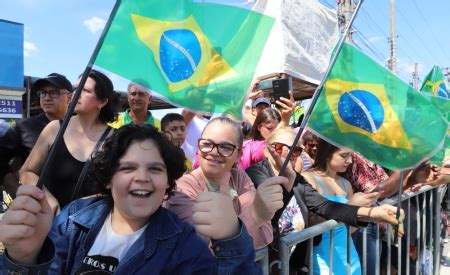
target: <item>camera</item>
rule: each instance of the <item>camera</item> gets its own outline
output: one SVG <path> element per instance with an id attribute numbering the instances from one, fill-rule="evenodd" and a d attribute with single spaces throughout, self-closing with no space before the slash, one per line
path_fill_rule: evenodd
<path id="1" fill-rule="evenodd" d="M 285 78 L 272 80 L 271 85 L 272 83 L 272 87 L 271 91 L 266 92 L 265 96 L 268 97 L 271 104 L 276 104 L 276 102 L 280 97 L 289 98 L 289 91 L 291 90 L 292 86 L 292 80 L 290 76 L 289 78 Z"/>

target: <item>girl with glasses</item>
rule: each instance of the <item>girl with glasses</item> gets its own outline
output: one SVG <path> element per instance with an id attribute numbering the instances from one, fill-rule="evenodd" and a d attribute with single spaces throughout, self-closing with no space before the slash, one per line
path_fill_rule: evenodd
<path id="1" fill-rule="evenodd" d="M 253 239 L 254 248 L 258 249 L 266 246 L 272 242 L 273 235 L 270 221 L 277 209 L 283 207 L 281 184 L 288 184 L 289 179 L 283 177 L 267 178 L 256 191 L 251 180 L 242 169 L 235 167 L 241 156 L 242 152 L 243 135 L 239 125 L 229 118 L 220 117 L 212 120 L 205 127 L 198 143 L 198 152 L 200 167 L 185 175 L 177 181 L 177 188 L 173 197 L 168 200 L 167 207 L 174 212 L 185 221 L 192 224 L 195 219 L 203 219 L 192 212 L 197 209 L 194 204 L 203 191 L 207 193 L 212 201 L 223 197 L 232 202 L 233 209 L 240 219 L 245 225 Z M 210 238 L 204 238 L 208 243 Z"/>

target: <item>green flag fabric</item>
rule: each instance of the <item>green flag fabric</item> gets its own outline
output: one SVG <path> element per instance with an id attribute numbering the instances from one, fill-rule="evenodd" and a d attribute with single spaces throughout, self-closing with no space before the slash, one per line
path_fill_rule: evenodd
<path id="1" fill-rule="evenodd" d="M 450 149 L 449 151 L 450 145 L 450 136 L 448 132 L 447 135 L 445 139 L 444 145 L 441 150 L 432 157 L 430 158 L 429 162 L 433 164 L 435 164 L 439 166 L 442 166 L 444 159 L 448 158 L 450 155 Z"/>
<path id="2" fill-rule="evenodd" d="M 425 78 L 421 88 L 421 92 L 430 93 L 443 98 L 449 98 L 449 94 L 444 75 L 442 71 L 439 66 L 434 66 L 430 72 Z"/>
<path id="3" fill-rule="evenodd" d="M 441 113 L 446 120 L 449 121 L 450 111 L 450 101 L 448 89 L 445 77 L 440 67 L 435 65 L 430 72 L 425 78 L 421 88 L 421 91 L 426 99 L 428 101 L 434 105 Z M 448 154 L 448 149 L 450 145 L 450 138 L 447 133 L 447 137 L 443 147 L 437 154 L 430 159 L 430 162 L 436 164 L 440 166 L 446 154 Z"/>
<path id="4" fill-rule="evenodd" d="M 423 96 L 386 69 L 349 44 L 344 44 L 326 81 L 309 119 L 308 126 L 312 131 L 333 144 L 346 147 L 358 152 L 368 159 L 389 169 L 398 170 L 409 168 L 434 155 L 442 147 L 447 130 L 447 123 L 433 105 L 426 101 Z"/>
<path id="5" fill-rule="evenodd" d="M 244 100 L 266 41 L 274 22 L 274 18 L 255 12 L 250 9 L 224 4 L 190 0 L 148 0 L 144 1 L 122 0 L 95 61 L 95 65 L 129 80 L 140 84 L 159 94 L 172 104 L 202 112 L 228 113 L 240 118 Z"/>

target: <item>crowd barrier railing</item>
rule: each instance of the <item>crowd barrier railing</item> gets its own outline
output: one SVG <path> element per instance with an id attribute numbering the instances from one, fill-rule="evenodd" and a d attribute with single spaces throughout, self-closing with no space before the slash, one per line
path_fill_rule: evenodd
<path id="1" fill-rule="evenodd" d="M 367 228 L 363 232 L 363 239 L 361 264 L 362 274 L 368 274 L 367 258 L 368 254 L 375 259 L 376 266 L 374 270 L 370 270 L 372 274 L 380 274 L 381 248 L 383 242 L 386 250 L 383 255 L 384 267 L 390 267 L 392 263 L 391 259 L 393 246 L 397 253 L 396 263 L 394 265 L 398 274 L 439 274 L 440 263 L 441 241 L 440 235 L 441 225 L 440 213 L 441 209 L 441 202 L 446 191 L 446 186 L 424 186 L 419 190 L 413 193 L 406 193 L 402 195 L 402 207 L 405 212 L 404 229 L 406 234 L 401 238 L 397 238 L 396 244 L 392 241 L 394 229 L 391 225 L 386 225 L 385 239 L 381 238 L 380 226 L 376 225 L 375 251 L 367 251 Z M 309 266 L 312 267 L 313 255 L 313 238 L 326 232 L 330 232 L 330 247 L 333 247 L 334 238 L 333 229 L 340 224 L 332 219 L 328 221 L 312 226 L 301 231 L 288 234 L 280 238 L 279 245 L 279 256 L 278 263 L 280 275 L 289 275 L 289 261 L 292 247 L 302 242 L 307 242 L 309 254 Z M 347 230 L 347 274 L 350 274 L 350 230 Z M 397 205 L 397 199 L 384 199 L 381 204 Z M 332 266 L 333 258 L 333 250 L 330 250 L 329 266 Z M 385 274 L 391 275 L 391 268 L 386 268 Z M 269 273 L 265 264 L 263 268 L 265 274 Z M 312 274 L 314 270 L 310 267 L 307 274 Z M 413 212 L 412 204 L 416 210 Z"/>

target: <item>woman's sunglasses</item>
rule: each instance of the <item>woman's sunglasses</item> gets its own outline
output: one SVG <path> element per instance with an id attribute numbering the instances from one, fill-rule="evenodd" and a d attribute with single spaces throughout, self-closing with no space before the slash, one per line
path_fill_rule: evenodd
<path id="1" fill-rule="evenodd" d="M 291 148 L 292 147 L 283 143 L 278 142 L 274 142 L 270 144 L 275 150 L 279 155 L 281 155 L 283 151 L 283 147 L 287 147 L 290 151 Z M 294 148 L 291 156 L 295 158 L 299 157 L 303 150 L 303 148 L 299 146 L 294 147 Z"/>

